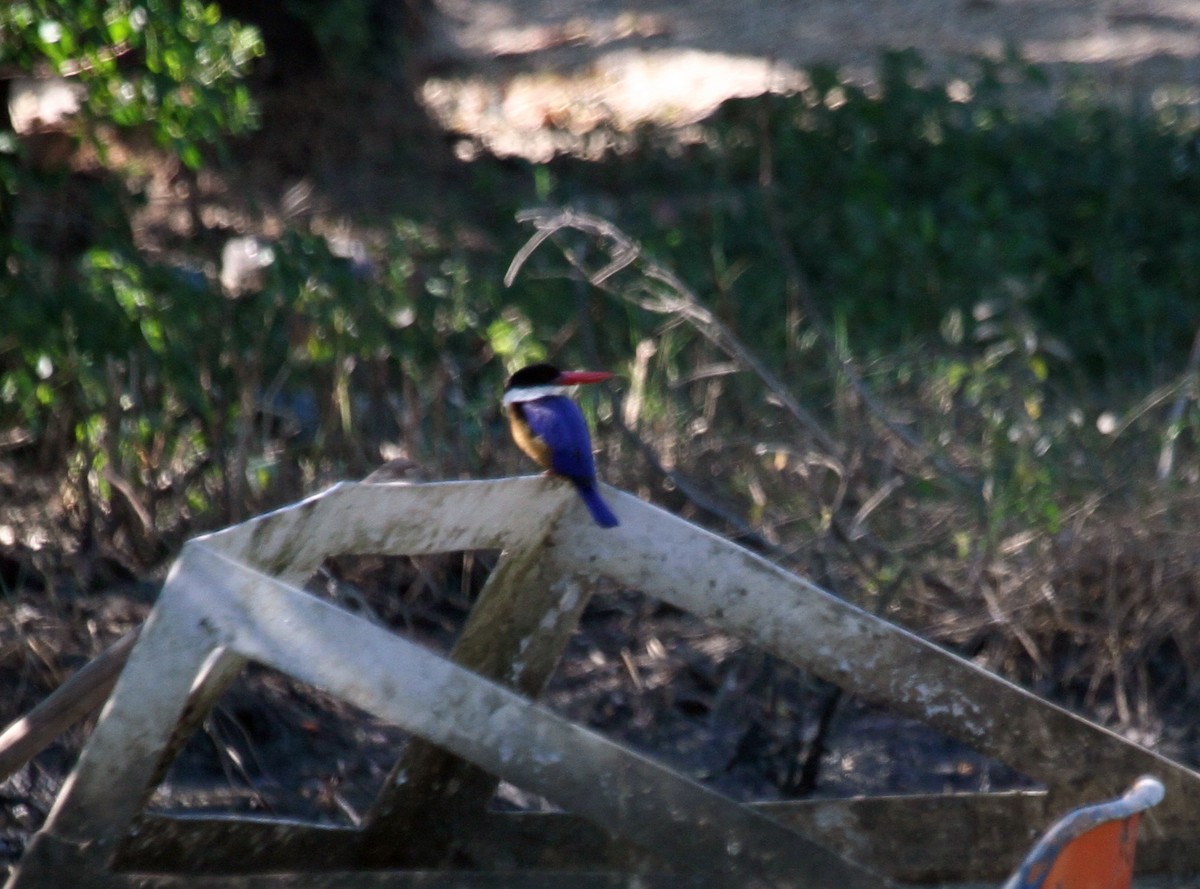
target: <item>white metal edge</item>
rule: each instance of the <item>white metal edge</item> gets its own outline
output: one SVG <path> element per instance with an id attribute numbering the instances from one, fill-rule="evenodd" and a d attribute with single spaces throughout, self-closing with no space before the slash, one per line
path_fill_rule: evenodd
<path id="1" fill-rule="evenodd" d="M 842 600 L 806 580 L 729 541 L 617 489 L 602 487 L 622 525 L 602 535 L 578 525 L 563 523 L 553 535 L 560 560 L 575 563 L 702 617 L 860 696 L 926 722 L 1052 787 L 1082 786 L 1088 782 L 1124 779 L 1105 770 L 1151 771 L 1168 783 L 1168 797 L 1183 792 L 1189 806 L 1200 805 L 1200 775 L 1051 703 L 902 628 Z M 1076 744 L 1087 743 L 1087 755 L 1081 755 Z"/>
<path id="2" fill-rule="evenodd" d="M 8 885 L 9 889 L 59 884 L 69 876 L 55 869 L 84 867 L 89 872 L 101 871 L 144 804 L 157 768 L 198 682 L 231 655 L 223 645 L 233 636 L 204 615 L 205 591 L 193 589 L 196 578 L 189 568 L 189 544 L 171 570 L 159 598 L 75 766 L 62 787 L 41 830 L 34 837 Z"/>
<path id="3" fill-rule="evenodd" d="M 838 874 L 845 889 L 887 886 L 887 881 L 751 809 L 731 801 L 405 639 L 249 567 L 198 546 L 191 567 L 221 589 L 205 603 L 209 618 L 235 635 L 230 644 L 239 654 L 321 689 L 431 741 L 602 826 L 638 842 L 661 833 L 651 848 L 683 855 L 682 861 L 746 877 L 765 868 L 773 885 L 801 887 L 812 876 Z"/>
<path id="4" fill-rule="evenodd" d="M 212 550 L 290 583 L 299 583 L 311 575 L 327 556 L 347 554 L 414 555 L 475 549 L 501 549 L 542 534 L 576 498 L 569 482 L 538 476 L 481 481 L 457 481 L 420 484 L 343 482 L 307 499 L 240 524 L 196 539 Z"/>

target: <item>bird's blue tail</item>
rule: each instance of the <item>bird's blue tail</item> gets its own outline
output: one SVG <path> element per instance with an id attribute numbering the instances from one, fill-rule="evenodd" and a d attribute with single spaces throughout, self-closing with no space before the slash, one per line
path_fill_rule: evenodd
<path id="1" fill-rule="evenodd" d="M 584 503 L 587 507 L 595 522 L 602 528 L 610 528 L 619 525 L 619 521 L 605 502 L 601 497 L 595 485 L 589 482 L 581 482 L 575 481 L 575 485 Z"/>

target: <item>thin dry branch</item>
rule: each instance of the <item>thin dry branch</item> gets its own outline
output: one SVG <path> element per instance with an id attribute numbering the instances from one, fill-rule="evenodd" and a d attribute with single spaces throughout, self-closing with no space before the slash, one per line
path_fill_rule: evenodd
<path id="1" fill-rule="evenodd" d="M 655 313 L 682 319 L 731 358 L 740 368 L 754 373 L 801 428 L 809 433 L 826 453 L 841 459 L 845 453 L 824 426 L 799 403 L 788 388 L 721 320 L 712 313 L 673 271 L 645 255 L 640 244 L 607 220 L 568 208 L 536 208 L 518 213 L 517 221 L 534 224 L 536 232 L 514 257 L 503 281 L 510 287 L 521 269 L 538 246 L 562 232 L 572 230 L 592 236 L 604 244 L 612 259 L 598 271 L 589 271 L 569 247 L 559 245 L 566 259 L 593 287 Z M 896 419 L 863 379 L 851 358 L 839 356 L 840 369 L 867 409 L 893 438 L 916 454 L 920 460 L 933 466 L 942 476 L 970 490 L 979 491 L 979 482 L 963 474 Z M 787 247 L 767 196 L 768 213 L 788 279 L 789 302 L 801 304 L 811 323 L 831 351 L 836 349 L 834 338 L 822 321 L 793 253 Z M 619 272 L 636 265 L 645 279 L 666 288 L 616 289 L 609 281 Z"/>
<path id="2" fill-rule="evenodd" d="M 742 542 L 778 560 L 787 557 L 786 551 L 772 543 L 732 510 L 728 508 L 715 496 L 707 492 L 677 472 L 664 466 L 654 448 L 624 422 L 619 405 L 614 397 L 612 405 L 612 422 L 620 431 L 641 453 L 643 458 L 654 472 L 670 481 L 685 498 L 698 508 L 723 521 L 735 530 Z"/>
<path id="3" fill-rule="evenodd" d="M 548 239 L 564 231 L 578 231 L 598 239 L 606 245 L 612 260 L 598 271 L 588 272 L 569 248 L 561 248 L 570 263 L 585 275 L 590 284 L 607 293 L 627 300 L 651 312 L 683 318 L 699 333 L 746 370 L 755 374 L 793 419 L 829 454 L 839 455 L 842 449 L 818 420 L 804 408 L 777 376 L 745 346 L 725 324 L 704 306 L 692 290 L 669 269 L 644 255 L 639 244 L 607 220 L 569 209 L 536 209 L 518 213 L 517 221 L 533 223 L 537 231 L 513 258 L 504 280 L 509 287 L 533 251 Z M 661 284 L 665 289 L 647 289 L 645 299 L 611 286 L 610 279 L 618 272 L 636 265 L 647 280 Z"/>
<path id="4" fill-rule="evenodd" d="M 957 470 L 904 425 L 895 419 L 887 408 L 863 379 L 853 359 L 839 347 L 833 334 L 825 322 L 806 278 L 785 234 L 779 212 L 774 200 L 771 180 L 764 180 L 761 190 L 764 206 L 773 238 L 786 274 L 789 302 L 801 306 L 809 324 L 838 362 L 839 369 L 869 412 L 874 415 L 893 438 L 916 454 L 921 461 L 930 463 L 941 475 L 977 492 L 981 489 L 978 481 L 969 478 Z"/>
<path id="5" fill-rule="evenodd" d="M 66 729 L 98 708 L 108 697 L 140 633 L 140 627 L 132 630 L 74 674 L 27 714 L 9 725 L 0 736 L 0 782 L 5 779 L 44 749 Z"/>
<path id="6" fill-rule="evenodd" d="M 557 245 L 571 266 L 596 288 L 639 307 L 687 323 L 732 359 L 736 368 L 754 373 L 792 418 L 825 450 L 821 457 L 843 475 L 847 454 L 815 417 L 806 411 L 783 383 L 719 318 L 709 311 L 690 288 L 668 268 L 645 255 L 640 244 L 605 219 L 570 209 L 542 208 L 521 212 L 516 219 L 535 225 L 536 232 L 515 256 L 504 278 L 506 286 L 510 286 L 536 248 L 555 236 L 572 231 L 587 235 L 603 243 L 612 259 L 598 271 L 590 271 L 570 247 L 561 243 Z M 783 554 L 715 499 L 662 466 L 652 448 L 623 423 L 615 404 L 613 416 L 656 471 L 671 479 L 678 489 L 699 508 L 729 523 L 756 546 L 778 558 Z M 889 552 L 887 547 L 879 546 L 862 525 L 870 510 L 860 510 L 857 521 L 836 515 L 831 518 L 831 531 L 863 571 L 868 560 L 862 549 L 869 549 L 877 554 Z M 635 267 L 644 279 L 641 287 L 619 289 L 610 281 L 617 272 Z M 899 483 L 887 483 L 877 498 L 886 499 Z M 938 466 L 949 475 L 954 473 L 949 467 Z M 867 503 L 877 505 L 874 497 Z M 863 401 L 876 404 L 870 397 Z"/>
<path id="7" fill-rule="evenodd" d="M 1157 467 L 1157 477 L 1159 481 L 1167 481 L 1173 473 L 1175 460 L 1175 449 L 1178 427 L 1188 403 L 1191 399 L 1196 397 L 1196 384 L 1200 371 L 1200 328 L 1194 337 L 1186 369 L 1178 388 L 1178 394 L 1169 413 Z"/>

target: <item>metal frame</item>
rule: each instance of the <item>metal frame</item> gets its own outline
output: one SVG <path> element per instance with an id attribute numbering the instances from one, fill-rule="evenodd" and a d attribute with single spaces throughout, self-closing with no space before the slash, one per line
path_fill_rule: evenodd
<path id="1" fill-rule="evenodd" d="M 620 491 L 604 490 L 623 524 L 613 531 L 595 532 L 567 485 L 543 477 L 420 485 L 342 484 L 296 505 L 187 543 L 71 777 L 6 887 L 51 886 L 595 886 L 646 885 L 877 887 L 888 884 L 876 871 L 905 879 L 989 878 L 1010 869 L 1050 811 L 1117 793 L 1139 775 L 1153 772 L 1165 785 L 1166 799 L 1147 826 L 1139 861 L 1148 869 L 1200 872 L 1195 836 L 1200 809 L 1200 776 L 1053 705 L 717 537 Z M 598 578 L 608 578 L 687 610 L 874 703 L 928 723 L 1047 785 L 1047 794 L 974 795 L 741 806 L 535 704 Z M 257 661 L 339 697 L 424 739 L 407 748 L 362 829 L 336 829 L 280 820 L 151 816 L 142 809 L 177 751 L 248 660 Z M 449 660 L 299 590 L 327 556 L 345 554 L 415 555 L 484 548 L 504 551 Z M 542 816 L 489 814 L 485 806 L 500 778 L 557 802 L 569 814 Z M 463 858 L 476 864 L 468 870 L 446 864 Z"/>

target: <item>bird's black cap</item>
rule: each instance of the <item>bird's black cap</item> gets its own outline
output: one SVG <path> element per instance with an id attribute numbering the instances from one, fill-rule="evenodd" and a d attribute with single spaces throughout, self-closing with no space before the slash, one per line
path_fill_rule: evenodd
<path id="1" fill-rule="evenodd" d="M 521 368 L 510 376 L 505 387 L 505 391 L 530 387 L 552 385 L 561 377 L 561 370 L 547 363 L 538 363 Z"/>

